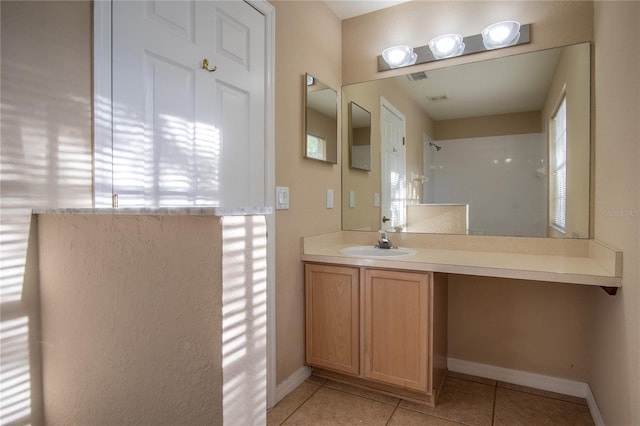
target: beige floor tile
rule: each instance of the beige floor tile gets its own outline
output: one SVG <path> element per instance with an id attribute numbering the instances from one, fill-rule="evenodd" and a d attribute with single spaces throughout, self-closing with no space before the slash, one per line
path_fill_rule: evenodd
<path id="1" fill-rule="evenodd" d="M 459 426 L 460 423 L 454 422 L 436 417 L 421 413 L 400 408 L 397 408 L 387 426 Z"/>
<path id="2" fill-rule="evenodd" d="M 320 388 L 320 384 L 307 380 L 300 385 L 274 406 L 272 410 L 267 413 L 267 426 L 277 426 L 281 424 L 292 414 L 312 395 Z"/>
<path id="3" fill-rule="evenodd" d="M 360 424 L 369 426 L 378 425 L 385 425 L 390 418 L 395 408 L 394 406 L 336 390 L 322 387 L 310 398 L 291 416 L 285 421 L 284 425 L 356 425 Z"/>
<path id="4" fill-rule="evenodd" d="M 372 399 L 378 401 L 393 405 L 398 405 L 399 399 L 394 397 L 371 391 L 346 384 L 341 383 L 330 380 L 326 382 L 325 387 L 345 392 L 366 398 Z"/>
<path id="5" fill-rule="evenodd" d="M 497 387 L 513 390 L 519 391 L 536 395 L 543 396 L 551 398 L 565 401 L 583 405 L 587 405 L 586 399 L 557 393 L 528 387 L 524 386 L 518 385 L 502 382 L 498 382 Z"/>
<path id="6" fill-rule="evenodd" d="M 489 426 L 492 422 L 493 407 L 495 391 L 495 387 L 479 383 L 447 377 L 436 407 L 430 407 L 406 401 L 401 401 L 399 407 L 423 413 L 445 419 L 475 426 Z"/>
<path id="7" fill-rule="evenodd" d="M 320 385 L 324 385 L 327 381 L 327 379 L 326 379 L 312 375 L 306 380 L 306 382 Z"/>
<path id="8" fill-rule="evenodd" d="M 590 425 L 594 424 L 587 406 L 517 391 L 502 388 L 498 388 L 496 395 L 494 425 L 499 426 L 503 425 L 514 426 L 522 425 L 527 426 L 534 424 L 538 426 L 551 425 L 555 426 L 570 425 Z"/>

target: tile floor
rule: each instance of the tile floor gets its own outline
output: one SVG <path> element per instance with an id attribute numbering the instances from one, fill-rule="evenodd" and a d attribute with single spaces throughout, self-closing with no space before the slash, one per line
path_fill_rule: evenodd
<path id="1" fill-rule="evenodd" d="M 366 391 L 350 386 L 312 376 L 282 400 L 268 413 L 267 422 L 268 426 L 291 425 L 431 425 L 444 426 L 467 425 L 471 426 L 564 425 L 594 425 L 586 401 L 582 399 L 450 372 L 447 377 L 437 406 L 433 408 Z"/>

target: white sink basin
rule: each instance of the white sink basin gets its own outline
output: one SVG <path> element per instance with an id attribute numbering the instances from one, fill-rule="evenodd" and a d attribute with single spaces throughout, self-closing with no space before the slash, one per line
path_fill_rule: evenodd
<path id="1" fill-rule="evenodd" d="M 338 251 L 341 253 L 348 256 L 368 258 L 387 258 L 411 256 L 415 255 L 415 250 L 400 247 L 391 249 L 383 249 L 372 246 L 355 246 L 341 249 Z"/>

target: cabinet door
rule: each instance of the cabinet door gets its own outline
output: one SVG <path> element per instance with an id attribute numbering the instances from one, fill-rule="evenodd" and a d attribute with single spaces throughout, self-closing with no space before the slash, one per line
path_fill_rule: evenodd
<path id="1" fill-rule="evenodd" d="M 306 333 L 306 360 L 308 364 L 350 374 L 359 374 L 359 274 L 356 268 L 310 264 L 305 264 Z"/>
<path id="2" fill-rule="evenodd" d="M 364 310 L 364 377 L 413 390 L 428 391 L 428 331 L 430 274 L 423 274 L 369 269 L 365 271 Z"/>

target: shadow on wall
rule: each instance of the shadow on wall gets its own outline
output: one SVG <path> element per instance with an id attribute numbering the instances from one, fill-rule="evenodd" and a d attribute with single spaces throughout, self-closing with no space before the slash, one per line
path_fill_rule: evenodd
<path id="1" fill-rule="evenodd" d="M 267 254 L 266 223 L 263 217 L 255 216 L 223 218 L 223 270 L 222 323 L 223 410 L 225 423 L 234 424 L 258 424 L 266 422 L 267 364 L 266 354 L 267 338 Z"/>
<path id="2" fill-rule="evenodd" d="M 1 186 L 0 253 L 0 361 L 3 369 L 0 378 L 0 424 L 42 424 L 39 329 L 40 330 L 37 274 L 37 256 L 34 252 L 36 232 L 31 220 L 31 209 L 39 207 L 91 207 L 91 167 L 90 124 L 91 110 L 89 100 L 69 92 L 61 97 L 53 86 L 66 83 L 52 80 L 52 75 L 35 63 L 21 63 L 10 49 L 15 43 L 4 42 L 14 34 L 4 32 L 6 26 L 3 21 L 3 46 L 1 105 L 2 115 L 0 124 L 2 144 L 0 148 L 1 165 L 0 182 Z"/>

